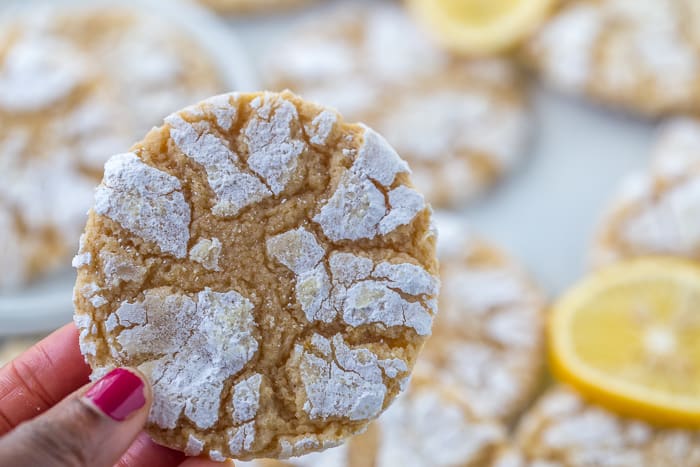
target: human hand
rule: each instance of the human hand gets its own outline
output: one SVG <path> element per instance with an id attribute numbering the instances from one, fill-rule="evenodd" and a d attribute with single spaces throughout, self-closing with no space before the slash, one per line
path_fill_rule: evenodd
<path id="1" fill-rule="evenodd" d="M 151 388 L 141 375 L 132 370 L 118 369 L 93 384 L 89 384 L 90 369 L 85 363 L 78 347 L 78 332 L 72 323 L 60 329 L 19 357 L 0 369 L 0 466 L 101 467 L 119 466 L 124 467 L 208 467 L 226 465 L 198 458 L 185 458 L 184 454 L 155 444 L 142 431 L 147 419 L 152 400 Z"/>

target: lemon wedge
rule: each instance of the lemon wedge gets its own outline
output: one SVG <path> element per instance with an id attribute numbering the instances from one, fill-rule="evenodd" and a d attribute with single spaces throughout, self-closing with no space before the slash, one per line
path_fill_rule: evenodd
<path id="1" fill-rule="evenodd" d="M 694 262 L 668 258 L 645 258 L 615 265 L 588 278 L 565 295 L 552 309 L 548 324 L 549 354 L 554 375 L 577 389 L 587 398 L 623 415 L 644 419 L 655 424 L 700 428 L 700 267 Z"/>
<path id="2" fill-rule="evenodd" d="M 458 53 L 470 55 L 487 55 L 502 52 L 516 45 L 535 31 L 551 10 L 555 0 L 406 0 L 409 7 L 419 21 L 423 22 L 426 26 L 444 46 Z"/>

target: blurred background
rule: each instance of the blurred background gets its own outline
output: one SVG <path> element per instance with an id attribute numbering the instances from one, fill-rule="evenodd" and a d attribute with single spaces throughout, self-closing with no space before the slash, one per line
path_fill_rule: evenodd
<path id="1" fill-rule="evenodd" d="M 697 0 L 551 0 L 472 2 L 477 7 L 460 9 L 459 0 L 361 1 L 325 0 L 78 1 L 0 0 L 0 305 L 0 365 L 42 335 L 72 319 L 72 259 L 104 162 L 112 154 L 123 152 L 171 112 L 207 96 L 229 91 L 290 89 L 308 98 L 338 108 L 348 119 L 366 122 L 382 133 L 412 165 L 415 182 L 435 207 L 443 252 L 459 251 L 475 234 L 507 253 L 513 262 L 529 272 L 527 289 L 537 288 L 541 296 L 556 297 L 598 265 L 641 252 L 697 257 L 700 235 L 691 225 L 700 213 L 700 196 L 692 194 L 662 206 L 642 220 L 628 219 L 664 197 L 649 187 L 673 187 L 700 153 L 700 125 L 690 116 L 700 110 L 700 4 Z M 562 465 L 700 465 L 700 460 L 686 456 L 682 463 L 653 463 L 633 454 L 639 451 L 627 438 L 619 443 L 631 455 L 613 464 L 596 463 L 594 452 L 613 454 L 594 443 L 587 461 L 556 451 Z M 541 384 L 528 383 L 507 414 L 470 414 L 510 432 L 520 412 L 540 393 Z M 476 449 L 473 460 L 419 465 L 490 465 L 508 436 Z M 531 331 L 530 366 L 543 366 L 541 315 Z M 537 457 L 506 453 L 502 465 L 525 465 Z M 535 404 L 539 424 L 549 424 L 546 410 Z M 470 307 L 463 297 L 452 297 L 458 307 Z M 471 271 L 482 266 L 468 262 L 458 267 Z M 659 230 L 660 223 L 674 226 L 670 234 Z M 624 233 L 630 222 L 637 226 L 633 235 Z M 540 313 L 546 305 L 526 302 Z M 553 397 L 575 399 L 576 395 L 555 393 Z M 620 422 L 613 431 L 622 433 L 628 427 Z M 322 460 L 297 465 L 331 465 Z M 489 384 L 472 383 L 485 391 Z M 587 416 L 581 407 L 574 415 Z"/>

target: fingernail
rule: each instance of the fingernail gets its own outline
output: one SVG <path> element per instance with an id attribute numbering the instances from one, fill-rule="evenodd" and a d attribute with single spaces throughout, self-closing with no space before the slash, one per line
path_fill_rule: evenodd
<path id="1" fill-rule="evenodd" d="M 146 401 L 144 393 L 144 383 L 137 375 L 125 369 L 118 368 L 112 371 L 99 380 L 86 393 L 84 397 L 87 399 L 102 412 L 114 420 L 119 421 L 124 421 L 133 413 L 139 410 L 145 405 Z"/>

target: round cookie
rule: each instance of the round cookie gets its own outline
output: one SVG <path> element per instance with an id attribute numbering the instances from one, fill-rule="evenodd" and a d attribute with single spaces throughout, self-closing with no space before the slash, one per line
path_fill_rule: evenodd
<path id="1" fill-rule="evenodd" d="M 435 237 L 430 210 L 422 196 L 411 187 L 408 166 L 380 135 L 364 125 L 346 123 L 336 112 L 308 103 L 288 92 L 221 95 L 172 115 L 128 153 L 112 157 L 107 164 L 75 263 L 79 271 L 75 290 L 76 322 L 81 331 L 81 348 L 97 377 L 115 366 L 139 367 L 153 383 L 155 400 L 147 432 L 159 442 L 192 455 L 207 454 L 212 458 L 285 458 L 331 447 L 363 429 L 389 405 L 405 384 L 419 352 L 430 333 L 438 289 Z"/>
<path id="2" fill-rule="evenodd" d="M 322 453 L 291 460 L 287 462 L 271 462 L 263 467 L 363 467 L 367 466 L 382 467 L 480 467 L 488 464 L 505 440 L 507 430 L 498 423 L 478 420 L 454 388 L 417 376 L 406 393 L 401 396 L 380 418 L 371 425 L 367 432 L 351 439 L 348 444 Z"/>
<path id="3" fill-rule="evenodd" d="M 541 291 L 515 261 L 491 245 L 470 236 L 460 249 L 452 251 L 448 248 L 444 253 L 441 267 L 442 287 L 439 302 L 440 313 L 435 321 L 433 336 L 428 342 L 419 362 L 419 368 L 437 381 L 455 387 L 478 419 L 493 419 L 507 424 L 529 403 L 541 382 L 544 359 L 544 312 L 545 302 Z"/>
<path id="4" fill-rule="evenodd" d="M 586 402 L 575 392 L 560 385 L 549 390 L 523 418 L 517 430 L 517 450 L 510 453 L 497 467 L 552 467 L 556 466 L 577 467 L 599 466 L 614 467 L 644 466 L 651 467 L 697 467 L 700 463 L 700 432 L 687 430 L 654 428 L 640 421 L 622 418 L 599 407 Z"/>
<path id="5" fill-rule="evenodd" d="M 562 3 L 561 8 L 527 45 L 524 52 L 524 59 L 554 86 L 569 92 L 585 95 L 604 103 L 641 114 L 654 115 L 700 110 L 700 32 L 700 8 L 695 0 L 571 0 Z"/>
<path id="6" fill-rule="evenodd" d="M 216 10 L 223 13 L 249 13 L 266 12 L 280 10 L 285 10 L 300 7 L 312 3 L 318 0 L 198 0 L 203 4 Z"/>
<path id="7" fill-rule="evenodd" d="M 317 16 L 281 40 L 264 61 L 264 78 L 271 89 L 291 89 L 309 99 L 336 107 L 349 118 L 365 122 L 382 133 L 413 168 L 415 184 L 431 203 L 443 207 L 459 205 L 481 193 L 514 168 L 523 156 L 529 131 L 525 84 L 513 63 L 503 59 L 466 61 L 449 55 L 431 42 L 399 6 L 382 3 L 365 7 L 343 5 Z"/>
<path id="8" fill-rule="evenodd" d="M 83 225 L 95 185 L 99 182 L 106 155 L 122 150 L 174 109 L 223 90 L 218 72 L 206 54 L 186 35 L 172 29 L 172 25 L 151 15 L 125 7 L 68 7 L 62 8 L 34 8 L 25 13 L 6 17 L 0 28 L 0 194 L 0 266 L 5 272 L 0 278 L 0 288 L 13 287 L 67 262 Z"/>
<path id="9" fill-rule="evenodd" d="M 591 258 L 594 266 L 599 267 L 624 259 L 648 255 L 671 255 L 700 259 L 700 121 L 685 118 L 671 121 L 661 128 L 654 152 L 650 169 L 644 173 L 633 174 L 625 179 L 604 217 L 593 245 Z"/>

